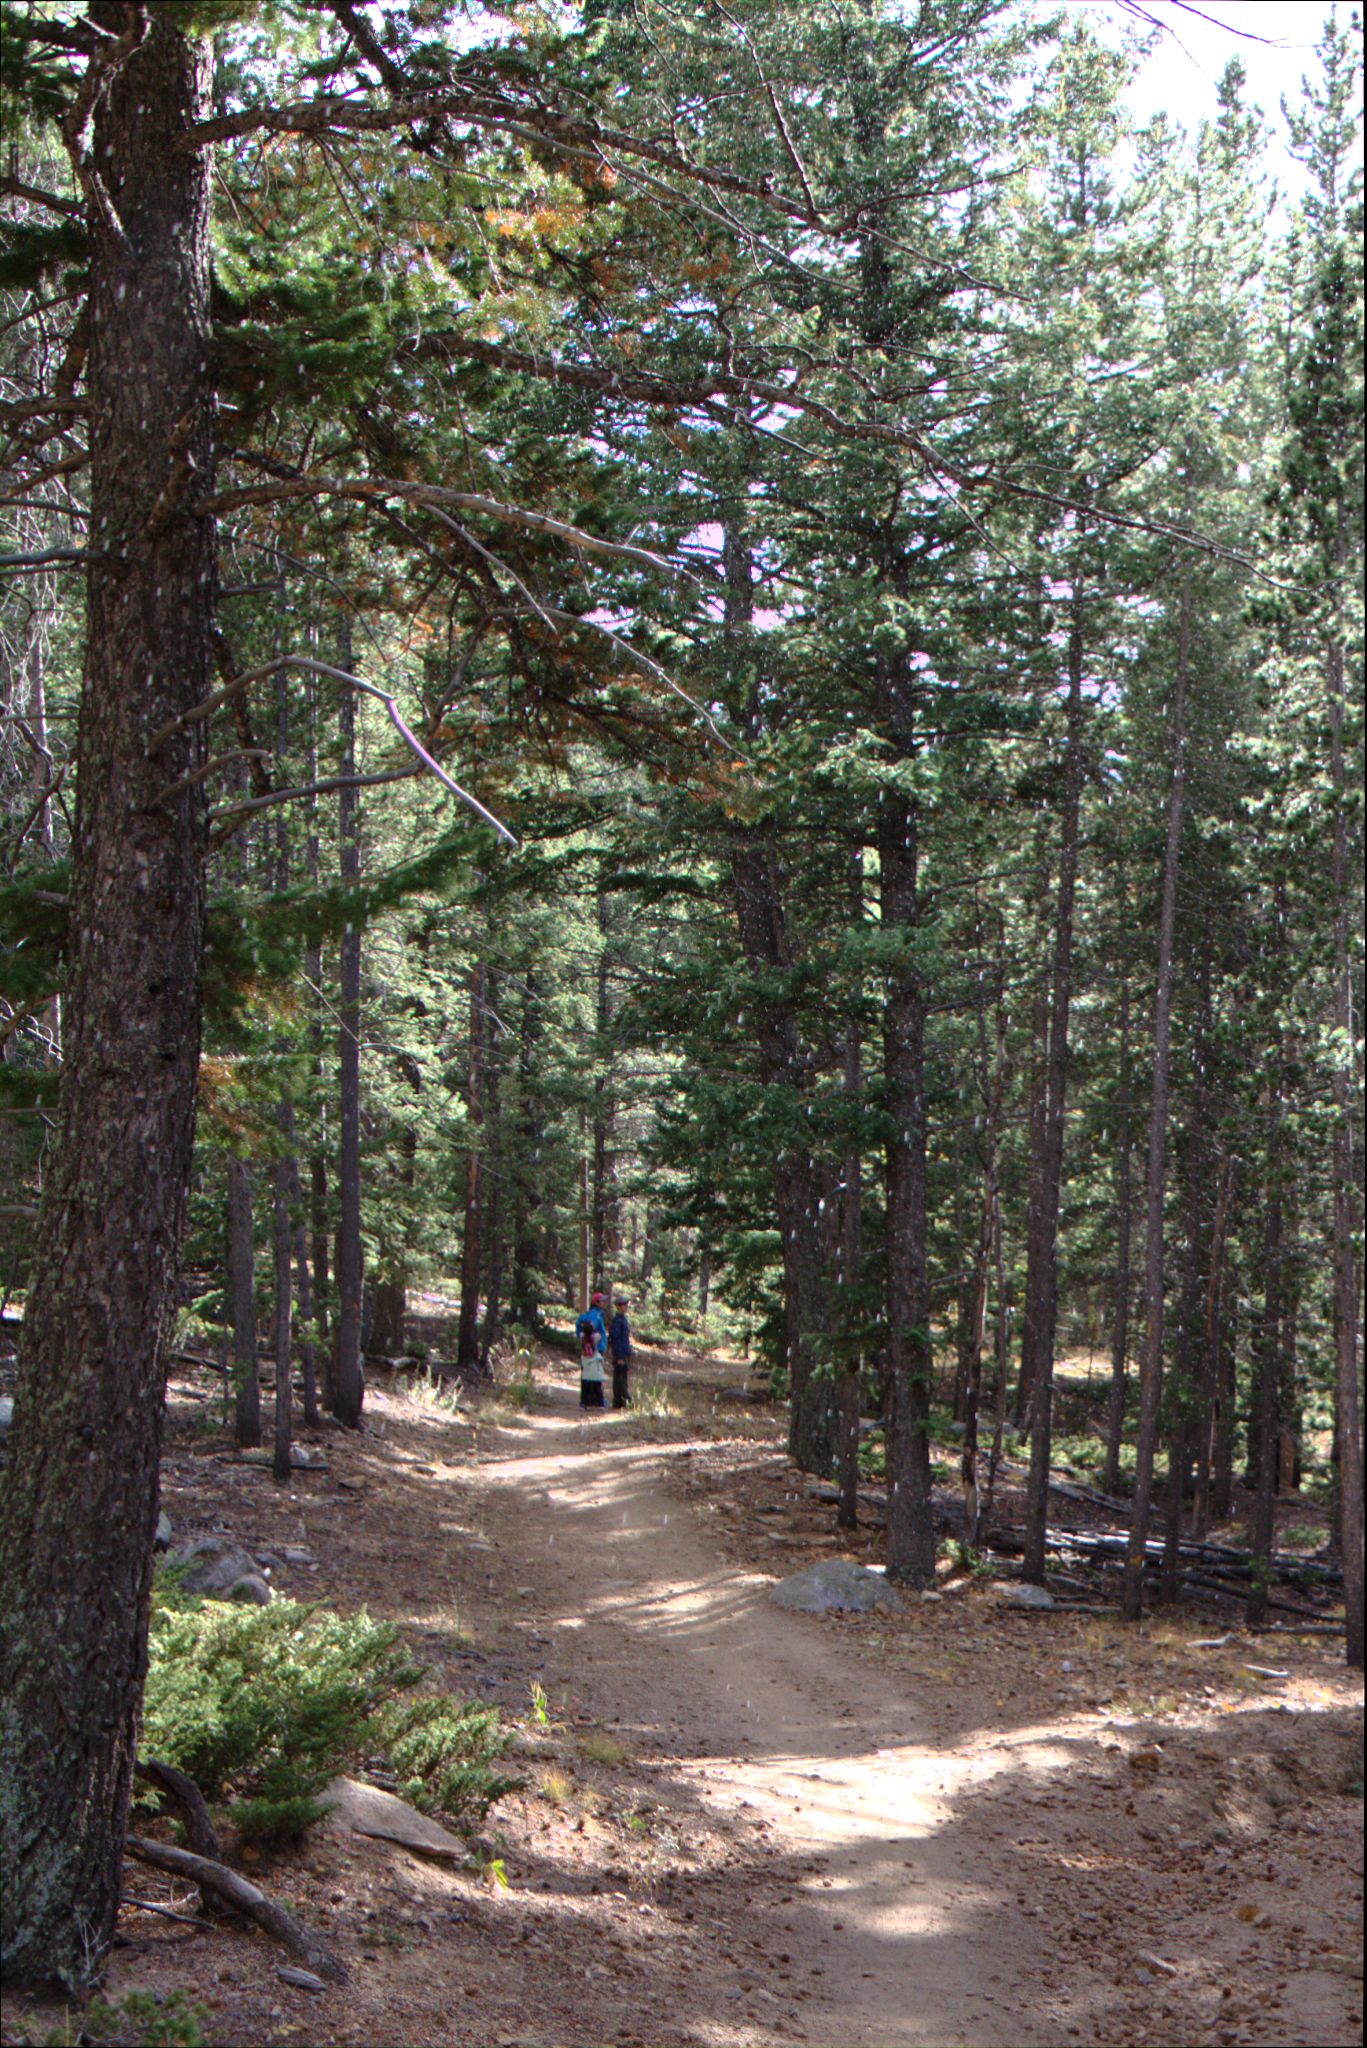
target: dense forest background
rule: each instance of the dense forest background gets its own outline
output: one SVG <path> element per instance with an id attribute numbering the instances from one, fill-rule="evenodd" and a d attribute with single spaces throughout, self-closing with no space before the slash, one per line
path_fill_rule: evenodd
<path id="1" fill-rule="evenodd" d="M 15 1429 L 71 1394 L 70 1351 L 103 1267 L 161 1242 L 129 1318 L 153 1385 L 169 1344 L 236 1371 L 238 1440 L 260 1441 L 257 1338 L 277 1357 L 276 1464 L 287 1471 L 293 1401 L 362 1421 L 364 1356 L 405 1356 L 415 1290 L 453 1283 L 460 1370 L 482 1375 L 517 1332 L 563 1327 L 596 1283 L 628 1290 L 639 1326 L 750 1348 L 790 1411 L 792 1456 L 854 1496 L 860 1416 L 886 1421 L 890 1569 L 915 1583 L 934 1568 L 927 1429 L 934 1409 L 958 1427 L 971 1541 L 991 1457 L 1019 1431 L 1037 1479 L 1026 1566 L 1042 1574 L 1054 1360 L 1081 1348 L 1108 1362 L 1113 1391 L 1096 1483 L 1135 1502 L 1131 1611 L 1151 1522 L 1202 1533 L 1249 1487 L 1255 1549 L 1269 1553 L 1278 1486 L 1334 1491 L 1354 1660 L 1361 1663 L 1362 259 L 1359 25 L 1336 13 L 1287 109 L 1302 189 L 1279 194 L 1236 53 L 1200 126 L 1131 125 L 1124 92 L 1136 60 L 1087 19 L 993 0 L 851 5 L 590 0 L 578 13 L 220 0 L 175 6 L 6 6 L 0 599 L 3 1295 L 33 1327 Z M 156 1095 L 105 1055 L 118 1034 L 190 1069 L 198 1120 L 162 1195 L 115 1137 Z M 137 206 L 137 161 L 207 168 L 156 258 L 168 319 L 118 329 Z M 184 682 L 142 692 L 126 562 L 183 529 L 182 591 L 151 635 Z M 198 107 L 142 132 L 169 45 L 201 49 Z M 203 892 L 202 929 L 177 931 L 163 1014 L 147 1010 L 157 919 Z M 197 220 L 204 291 L 181 317 L 167 283 Z M 191 341 L 194 406 L 174 391 L 174 322 Z"/>

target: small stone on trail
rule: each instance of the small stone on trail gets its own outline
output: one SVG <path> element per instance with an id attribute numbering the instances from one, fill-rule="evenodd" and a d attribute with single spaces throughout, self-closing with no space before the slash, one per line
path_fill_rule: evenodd
<path id="1" fill-rule="evenodd" d="M 804 1612 L 849 1611 L 866 1612 L 878 1608 L 902 1611 L 905 1603 L 882 1574 L 846 1559 L 831 1559 L 818 1562 L 790 1575 L 773 1588 L 770 1597 L 778 1605 Z"/>

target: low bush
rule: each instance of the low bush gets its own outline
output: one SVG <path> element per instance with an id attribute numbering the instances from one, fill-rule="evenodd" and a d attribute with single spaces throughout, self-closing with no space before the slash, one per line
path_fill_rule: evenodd
<path id="1" fill-rule="evenodd" d="M 183 1991 L 161 1994 L 134 1991 L 111 2003 L 98 1996 L 74 2011 L 70 2021 L 43 2036 L 42 2048 L 207 2048 L 208 2038 L 203 2029 L 209 2018 L 206 2008 L 192 2003 Z M 5 2036 L 23 2044 L 27 2035 Z"/>
<path id="2" fill-rule="evenodd" d="M 461 1825 L 475 1825 L 508 1784 L 493 1768 L 507 1746 L 496 1709 L 414 1691 L 425 1672 L 403 1646 L 397 1629 L 362 1612 L 347 1617 L 284 1599 L 259 1608 L 186 1598 L 169 1575 L 159 1581 L 150 1634 L 143 1740 L 144 1751 L 189 1773 L 209 1801 L 228 1800 L 228 1816 L 244 1837 L 272 1845 L 295 1839 L 326 1810 L 319 1793 L 357 1755 L 385 1754 L 413 1802 L 441 1808 Z"/>

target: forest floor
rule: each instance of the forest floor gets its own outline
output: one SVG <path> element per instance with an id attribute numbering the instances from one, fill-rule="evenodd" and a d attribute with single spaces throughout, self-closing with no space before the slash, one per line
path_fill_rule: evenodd
<path id="1" fill-rule="evenodd" d="M 297 1850 L 251 1858 L 252 1877 L 333 1940 L 352 1971 L 349 1985 L 317 1995 L 280 1981 L 273 1944 L 217 1920 L 186 1925 L 128 1908 L 105 1996 L 182 1991 L 201 2007 L 210 2043 L 480 2044 L 480 2048 L 768 2048 L 798 2040 L 835 2048 L 1027 2048 L 1027 2044 L 1348 2044 L 1361 2038 L 1361 1685 L 1346 1673 L 1339 1639 L 1243 1636 L 1228 1611 L 1172 1610 L 1131 1631 L 1105 1611 L 1011 1612 L 994 1582 L 947 1566 L 939 1590 L 893 1615 L 811 1617 L 778 1609 L 765 1596 L 774 1579 L 819 1556 L 878 1557 L 876 1531 L 836 1532 L 832 1510 L 784 1459 L 779 1411 L 746 1402 L 742 1366 L 675 1353 L 639 1353 L 634 1411 L 582 1418 L 572 1361 L 545 1356 L 510 1400 L 447 1401 L 397 1378 L 368 1388 L 366 1433 L 320 1432 L 327 1469 L 299 1472 L 286 1490 L 232 1455 L 194 1382 L 175 1388 L 162 1494 L 179 1540 L 226 1529 L 252 1551 L 305 1547 L 318 1562 L 277 1572 L 282 1591 L 396 1619 L 441 1685 L 499 1703 L 517 1730 L 512 1757 L 523 1784 L 492 1810 L 467 1865 L 438 1864 L 323 1822 Z M 193 1892 L 130 1865 L 129 1892 L 194 1914 Z M 10 2003 L 4 2040 L 44 2040 L 54 2009 Z"/>

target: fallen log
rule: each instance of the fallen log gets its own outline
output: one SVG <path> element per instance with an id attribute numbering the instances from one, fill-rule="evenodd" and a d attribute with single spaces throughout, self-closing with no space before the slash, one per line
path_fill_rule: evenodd
<path id="1" fill-rule="evenodd" d="M 290 1914 L 241 1875 L 222 1864 L 192 1852 L 131 1835 L 125 1842 L 126 1853 L 149 1865 L 196 1881 L 203 1893 L 210 1894 L 246 1914 L 315 1974 L 332 1983 L 346 1983 L 350 1976 L 342 1960 Z"/>
<path id="2" fill-rule="evenodd" d="M 1049 1528 L 1046 1532 L 1046 1547 L 1102 1558 L 1125 1558 L 1130 1540 L 1125 1532 L 1079 1531 Z M 1183 1540 L 1177 1547 L 1178 1560 L 1242 1579 L 1252 1578 L 1255 1561 L 1251 1553 L 1227 1547 Z M 1274 1553 L 1268 1562 L 1273 1577 L 1284 1580 L 1310 1579 L 1326 1586 L 1342 1584 L 1342 1569 L 1284 1553 Z M 1165 1552 L 1164 1538 L 1156 1537 L 1146 1543 L 1146 1565 L 1160 1562 Z"/>

